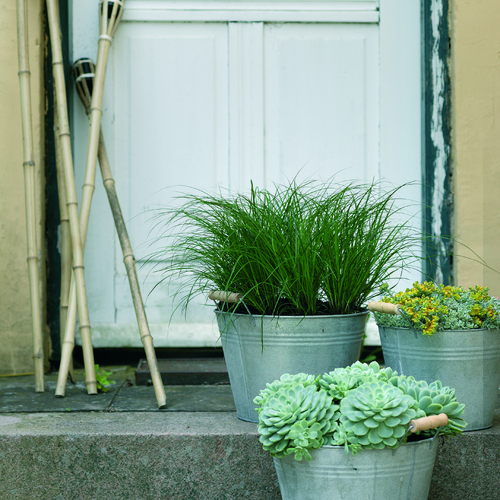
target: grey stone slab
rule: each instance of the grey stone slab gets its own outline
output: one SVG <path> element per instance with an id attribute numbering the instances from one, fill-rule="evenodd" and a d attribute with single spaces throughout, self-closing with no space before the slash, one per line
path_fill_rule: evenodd
<path id="1" fill-rule="evenodd" d="M 127 385 L 130 374 L 128 369 L 116 372 L 117 387 L 107 394 L 88 396 L 80 373 L 76 387 L 68 383 L 66 399 L 54 398 L 55 377 L 47 377 L 46 393 L 36 394 L 31 380 L 0 380 L 0 500 L 80 500 L 241 500 L 277 500 L 281 499 L 271 458 L 261 449 L 256 425 L 238 420 L 233 410 L 234 406 L 229 386 L 165 386 L 168 410 L 157 410 L 153 387 Z M 447 440 L 441 438 L 428 500 L 500 500 L 500 409 L 497 409 L 493 427 L 482 431 L 469 432 L 458 438 Z"/>
<path id="2" fill-rule="evenodd" d="M 0 390 L 18 387 L 30 388 L 34 390 L 35 386 L 35 382 L 34 375 L 28 375 L 26 376 L 0 376 Z M 119 366 L 108 366 L 101 368 L 107 372 L 112 372 L 108 379 L 115 381 L 119 385 L 127 379 L 133 379 L 135 370 L 129 366 L 125 365 L 121 365 Z M 44 377 L 46 392 L 55 389 L 58 376 L 57 372 L 46 373 Z M 75 369 L 74 374 L 77 385 L 80 386 L 85 383 L 85 374 L 83 369 Z M 66 387 L 70 388 L 72 384 L 69 380 Z"/>
<path id="3" fill-rule="evenodd" d="M 500 500 L 500 412 L 497 408 L 495 415 L 493 427 L 480 431 L 468 432 L 457 438 L 447 440 L 443 439 L 438 451 L 428 500 Z"/>
<path id="4" fill-rule="evenodd" d="M 0 386 L 0 413 L 11 413 L 26 412 L 30 413 L 49 412 L 84 412 L 107 411 L 126 412 L 161 411 L 184 412 L 235 412 L 235 407 L 230 385 L 214 386 L 165 386 L 167 405 L 166 410 L 158 410 L 154 388 L 150 386 L 135 386 L 131 384 L 124 383 L 120 386 L 112 385 L 109 392 L 91 396 L 87 394 L 84 383 L 80 382 L 75 385 L 68 385 L 65 398 L 58 398 L 54 397 L 55 383 L 46 383 L 46 393 L 36 393 L 32 388 L 20 387 L 11 387 L 7 389 Z"/>
<path id="5" fill-rule="evenodd" d="M 0 438 L 9 437 L 18 438 L 24 436 L 55 436 L 68 437 L 82 435 L 110 436 L 136 434 L 140 436 L 146 435 L 155 436 L 172 435 L 183 436 L 252 435 L 258 439 L 257 424 L 245 422 L 237 418 L 235 412 L 139 412 L 41 413 L 28 414 L 24 413 L 13 413 L 0 415 Z"/>
<path id="6" fill-rule="evenodd" d="M 161 374 L 162 380 L 165 385 L 198 385 L 229 384 L 229 378 L 225 361 L 221 358 L 205 358 L 197 359 L 187 358 L 185 359 L 158 359 L 158 368 Z M 135 381 L 136 385 L 150 385 L 151 381 L 151 376 L 147 360 L 143 359 L 139 363 L 135 375 Z"/>
<path id="7" fill-rule="evenodd" d="M 279 500 L 280 496 L 272 460 L 260 447 L 256 425 L 238 420 L 233 412 L 156 412 L 11 413 L 0 415 L 0 499 L 36 500 L 122 500 L 126 499 L 151 500 Z M 441 439 L 428 500 L 498 500 L 500 488 L 500 412 L 496 412 L 494 427 L 485 430 L 467 433 L 458 438 L 447 440 Z"/>
<path id="8" fill-rule="evenodd" d="M 15 414 L 0 416 L 0 498 L 12 500 L 160 500 L 281 500 L 272 460 L 260 445 L 255 425 L 239 421 L 233 413 L 147 413 L 136 413 Z"/>
<path id="9" fill-rule="evenodd" d="M 0 386 L 0 413 L 21 412 L 56 412 L 79 411 L 103 411 L 110 407 L 112 401 L 118 389 L 118 386 L 111 386 L 110 392 L 93 395 L 87 394 L 84 382 L 79 382 L 74 385 L 69 383 L 66 389 L 66 396 L 63 398 L 55 398 L 55 382 L 46 382 L 44 393 L 36 393 L 33 388 L 13 386 L 7 388 Z"/>
<path id="10" fill-rule="evenodd" d="M 230 385 L 222 386 L 165 386 L 165 391 L 167 403 L 167 408 L 163 410 L 158 410 L 156 404 L 156 400 L 153 386 L 136 386 L 130 387 L 124 386 L 120 391 L 111 406 L 111 410 L 120 412 L 135 411 L 209 412 L 235 412 L 235 407 Z"/>

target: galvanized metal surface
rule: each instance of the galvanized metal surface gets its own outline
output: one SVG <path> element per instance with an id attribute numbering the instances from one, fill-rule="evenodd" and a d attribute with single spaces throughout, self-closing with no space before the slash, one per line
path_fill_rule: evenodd
<path id="1" fill-rule="evenodd" d="M 311 452 L 312 460 L 308 462 L 295 460 L 293 454 L 283 458 L 275 458 L 274 462 L 277 473 L 283 500 L 427 500 L 439 439 L 428 439 L 423 441 L 404 444 L 395 450 L 386 448 L 381 450 L 364 450 L 353 456 L 351 452 L 346 456 L 344 447 L 336 446 L 326 446 Z"/>
<path id="2" fill-rule="evenodd" d="M 429 337 L 404 328 L 389 328 L 380 326 L 380 335 L 384 356 L 385 364 L 401 373 L 430 382 L 439 380 L 445 385 L 455 388 L 457 400 L 466 405 L 463 418 L 468 422 L 467 431 L 478 430 L 491 427 L 500 384 L 500 331 L 480 330 L 452 330 L 437 332 Z"/>
<path id="3" fill-rule="evenodd" d="M 278 319 L 271 316 L 254 316 L 239 314 L 228 315 L 216 310 L 216 314 L 222 339 L 222 344 L 236 407 L 238 419 L 257 423 L 258 419 L 253 400 L 266 385 L 279 378 L 284 373 L 300 373 L 319 374 L 328 372 L 338 367 L 344 367 L 358 360 L 362 344 L 365 325 L 368 312 L 346 315 L 302 317 L 283 316 Z"/>

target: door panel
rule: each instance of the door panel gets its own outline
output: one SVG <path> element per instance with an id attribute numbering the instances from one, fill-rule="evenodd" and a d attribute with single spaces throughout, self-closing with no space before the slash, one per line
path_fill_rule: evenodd
<path id="1" fill-rule="evenodd" d="M 168 287 L 159 286 L 152 295 L 148 295 L 159 279 L 155 264 L 145 264 L 148 255 L 161 250 L 161 242 L 155 242 L 156 231 L 150 232 L 153 224 L 152 219 L 159 208 L 172 202 L 172 198 L 187 187 L 212 190 L 228 184 L 228 120 L 227 25 L 220 23 L 124 23 L 117 37 L 114 69 L 116 81 L 121 83 L 115 87 L 115 157 L 120 169 L 115 172 L 128 214 L 128 226 L 139 268 L 139 274 L 147 304 L 147 314 L 150 322 L 158 325 L 162 337 L 184 335 L 192 331 L 209 329 L 212 334 L 212 311 L 205 307 L 190 307 L 186 323 L 180 311 L 170 323 L 172 308 Z M 135 322 L 135 314 L 121 257 L 121 249 L 116 245 L 115 294 L 116 324 L 126 324 Z M 218 337 L 214 334 L 209 336 L 213 343 Z"/>
<path id="2" fill-rule="evenodd" d="M 283 182 L 294 177 L 300 169 L 300 179 L 310 177 L 327 179 L 334 174 L 338 180 L 378 178 L 378 51 L 378 25 L 338 24 L 289 24 L 280 25 L 269 24 L 265 28 L 265 89 L 266 171 L 269 178 Z"/>
<path id="3" fill-rule="evenodd" d="M 123 23 L 116 39 L 115 62 L 115 142 L 115 175 L 119 178 L 124 204 L 128 210 L 130 235 L 137 242 L 148 242 L 148 221 L 151 216 L 148 210 L 166 204 L 173 193 L 166 187 L 188 185 L 195 188 L 212 189 L 220 185 L 227 185 L 228 171 L 227 51 L 227 27 L 220 23 Z M 135 251 L 137 260 L 141 260 L 155 248 L 139 246 Z"/>

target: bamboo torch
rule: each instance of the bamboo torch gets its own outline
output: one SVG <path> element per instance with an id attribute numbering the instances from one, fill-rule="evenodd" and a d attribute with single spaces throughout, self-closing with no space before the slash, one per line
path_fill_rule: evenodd
<path id="1" fill-rule="evenodd" d="M 18 41 L 19 79 L 21 102 L 23 147 L 23 163 L 25 190 L 25 198 L 27 229 L 27 241 L 29 282 L 31 307 L 35 381 L 35 392 L 44 392 L 44 366 L 41 301 L 39 287 L 39 263 L 36 228 L 35 179 L 35 167 L 33 151 L 31 100 L 28 35 L 27 22 L 27 7 L 24 0 L 17 0 L 17 27 Z"/>
<path id="2" fill-rule="evenodd" d="M 59 126 L 57 113 L 54 114 L 54 136 L 56 160 L 56 166 L 60 215 L 61 237 L 61 279 L 60 302 L 60 333 L 61 353 L 63 348 L 64 335 L 66 324 L 72 269 L 71 271 L 71 242 L 68 210 L 66 203 L 66 197 L 64 177 L 64 171 L 59 134 Z M 72 359 L 69 368 L 70 379 L 74 382 Z M 54 102 L 56 103 L 57 97 L 54 91 Z"/>
<path id="3" fill-rule="evenodd" d="M 91 103 L 89 116 L 90 122 L 87 157 L 80 215 L 80 227 L 82 243 L 82 248 L 84 248 L 90 214 L 91 203 L 95 186 L 95 179 L 99 138 L 105 75 L 109 51 L 114 33 L 119 23 L 123 13 L 123 0 L 101 0 L 99 6 L 99 19 L 100 33 L 98 45 L 97 65 L 95 75 L 95 86 Z M 56 388 L 56 397 L 64 397 L 74 343 L 74 330 L 76 323 L 76 309 L 75 304 L 76 296 L 73 283 L 70 290 L 66 323 L 61 360 Z M 85 364 L 86 375 L 90 370 L 94 373 L 93 354 L 90 336 L 85 340 L 82 332 L 82 346 Z"/>
<path id="4" fill-rule="evenodd" d="M 159 408 L 166 408 L 166 399 L 163 385 L 158 367 L 152 338 L 149 328 L 141 293 L 135 263 L 135 259 L 116 191 L 115 184 L 112 174 L 101 128 L 99 140 L 98 156 L 101 172 L 122 250 L 138 324 L 140 336 L 144 347 Z M 90 111 L 94 86 L 94 74 L 95 68 L 93 62 L 89 59 L 79 59 L 73 66 L 73 73 L 78 94 L 87 112 Z"/>
<path id="5" fill-rule="evenodd" d="M 46 0 L 47 14 L 51 42 L 54 82 L 57 98 L 57 105 L 56 109 L 59 126 L 59 134 L 62 158 L 64 166 L 64 177 L 71 238 L 71 244 L 73 263 L 73 271 L 80 324 L 80 329 L 84 354 L 87 392 L 91 394 L 97 394 L 97 387 L 93 356 L 84 271 L 82 234 L 80 229 L 75 182 L 74 177 L 69 124 L 66 101 L 66 88 L 63 65 L 58 0 Z"/>

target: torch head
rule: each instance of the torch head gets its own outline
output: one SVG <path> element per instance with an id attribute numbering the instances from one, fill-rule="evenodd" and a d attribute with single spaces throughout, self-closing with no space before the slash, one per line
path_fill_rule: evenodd
<path id="1" fill-rule="evenodd" d="M 112 37 L 121 19 L 123 12 L 123 6 L 124 0 L 100 0 L 99 10 L 100 28 L 100 35 L 104 35 Z"/>
<path id="2" fill-rule="evenodd" d="M 85 108 L 87 113 L 89 113 L 92 99 L 93 85 L 95 70 L 95 64 L 91 59 L 85 58 L 79 58 L 73 65 L 73 74 L 77 91 L 80 98 Z"/>

